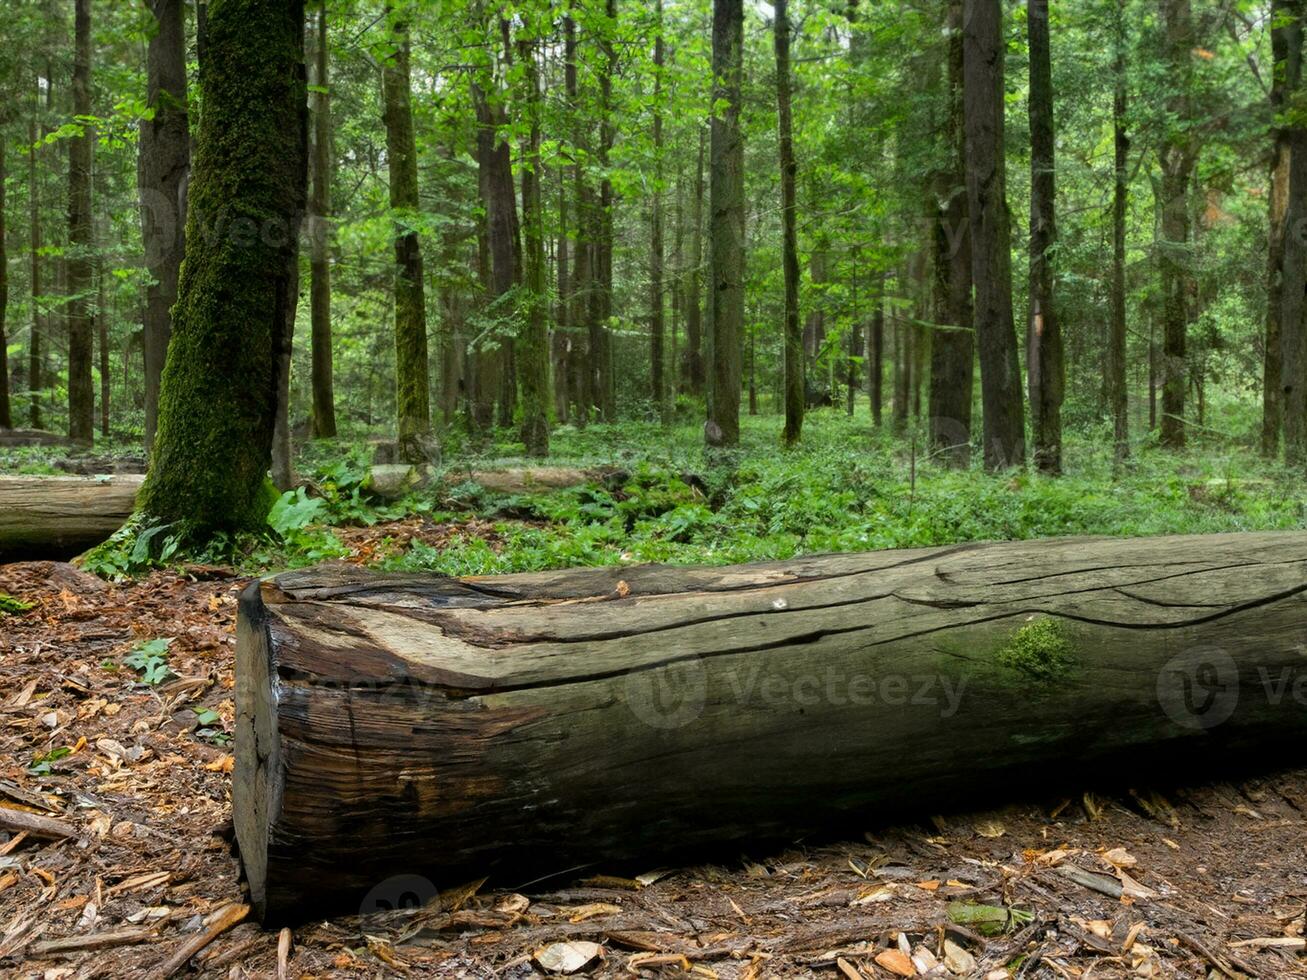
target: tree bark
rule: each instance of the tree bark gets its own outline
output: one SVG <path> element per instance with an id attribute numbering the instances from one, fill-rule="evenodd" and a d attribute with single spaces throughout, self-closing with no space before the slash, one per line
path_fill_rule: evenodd
<path id="1" fill-rule="evenodd" d="M 1287 36 L 1282 24 L 1281 2 L 1276 1 L 1271 12 L 1273 61 L 1272 81 L 1269 102 L 1277 123 L 1272 128 L 1273 142 L 1269 180 L 1268 227 L 1267 307 L 1265 318 L 1263 373 L 1263 409 L 1261 449 L 1263 455 L 1272 458 L 1278 454 L 1283 420 L 1281 361 L 1282 270 L 1286 211 L 1288 206 L 1290 157 L 1288 133 L 1278 119 L 1284 108 L 1287 53 Z"/>
<path id="2" fill-rule="evenodd" d="M 596 406 L 603 422 L 616 422 L 616 401 L 612 341 L 609 323 L 612 313 L 613 292 L 614 202 L 613 184 L 609 172 L 610 158 L 615 136 L 612 89 L 618 61 L 616 39 L 618 24 L 617 0 L 605 0 L 605 22 L 599 39 L 603 60 L 599 76 L 599 95 L 600 133 L 597 162 L 603 175 L 600 180 L 598 205 L 594 213 L 594 229 L 592 271 L 593 280 L 590 327 L 592 368 L 595 373 L 597 399 Z"/>
<path id="3" fill-rule="evenodd" d="M 744 161 L 741 116 L 743 69 L 743 0 L 713 0 L 712 85 L 710 224 L 711 271 L 710 280 L 709 359 L 710 381 L 705 441 L 710 447 L 733 447 L 739 443 L 739 414 L 741 391 L 740 345 L 744 322 Z"/>
<path id="4" fill-rule="evenodd" d="M 190 165 L 190 140 L 185 52 L 184 0 L 151 0 L 150 7 L 156 22 L 147 50 L 147 100 L 153 111 L 153 118 L 141 121 L 139 134 L 138 179 L 145 258 L 151 281 L 147 287 L 143 327 L 143 350 L 145 365 L 145 447 L 149 454 L 157 431 L 159 388 L 171 334 L 171 309 L 177 298 L 179 271 L 185 248 L 185 181 Z"/>
<path id="5" fill-rule="evenodd" d="M 420 209 L 417 167 L 417 154 L 413 125 L 410 84 L 410 45 L 407 23 L 397 19 L 391 25 L 392 52 L 382 65 L 383 99 L 389 173 L 389 201 L 396 220 L 394 288 L 398 438 L 402 459 L 413 464 L 427 461 L 432 457 L 428 348 L 425 315 L 423 263 L 420 242 L 413 222 Z"/>
<path id="6" fill-rule="evenodd" d="M 1061 407 L 1064 393 L 1063 347 L 1054 294 L 1053 252 L 1057 242 L 1055 210 L 1055 136 L 1050 44 L 1049 0 L 1027 0 L 1027 20 L 1030 61 L 1029 118 L 1031 137 L 1031 199 L 1029 291 L 1030 311 L 1027 336 L 1027 369 L 1035 467 L 1048 475 L 1061 475 L 1062 455 Z"/>
<path id="7" fill-rule="evenodd" d="M 964 0 L 964 95 L 968 201 L 975 294 L 974 324 L 980 359 L 983 415 L 983 452 L 985 467 L 991 471 L 1025 464 L 1024 415 L 1021 378 L 1012 308 L 1010 234 L 1010 220 L 1006 197 L 1006 174 L 1004 150 L 1004 47 L 1001 0 Z"/>
<path id="8" fill-rule="evenodd" d="M 90 0 L 76 0 L 74 58 L 72 80 L 73 110 L 81 127 L 69 140 L 68 214 L 69 228 L 69 252 L 66 260 L 67 284 L 69 438 L 76 442 L 92 444 L 95 432 L 95 398 L 93 378 L 94 344 L 94 325 L 91 311 L 93 230 L 91 210 L 91 180 L 95 127 L 86 121 L 92 114 L 90 91 L 91 54 L 91 17 Z"/>
<path id="9" fill-rule="evenodd" d="M 1126 222 L 1128 199 L 1128 155 L 1130 143 L 1126 128 L 1127 101 L 1125 0 L 1118 0 L 1115 7 L 1113 72 L 1114 80 L 1113 118 L 1114 146 L 1113 239 L 1113 262 L 1110 305 L 1111 309 L 1106 370 L 1108 408 L 1112 416 L 1114 433 L 1114 459 L 1118 465 L 1129 456 L 1129 430 L 1126 370 Z"/>
<path id="10" fill-rule="evenodd" d="M 143 478 L 134 474 L 90 477 L 0 476 L 0 562 L 27 560 L 59 560 L 71 557 L 106 540 L 131 516 Z"/>
<path id="11" fill-rule="evenodd" d="M 291 267 L 306 196 L 307 112 L 303 51 L 303 5 L 299 0 L 274 5 L 255 0 L 224 0 L 209 11 L 202 91 L 204 108 L 189 193 L 187 253 L 173 319 L 173 335 L 161 383 L 159 426 L 151 469 L 140 501 L 145 514 L 168 523 L 180 521 L 196 537 L 218 530 L 254 529 L 263 525 L 269 500 L 264 490 L 276 412 L 277 356 L 291 298 Z"/>
<path id="12" fill-rule="evenodd" d="M 1034 771 L 1065 774 L 1067 781 L 1159 765 L 1205 770 L 1214 761 L 1294 745 L 1307 731 L 1302 703 L 1276 686 L 1302 668 L 1297 629 L 1307 558 L 1307 535 L 1295 533 L 1123 539 L 1064 539 L 808 558 L 733 568 L 627 567 L 461 580 L 432 575 L 380 575 L 340 564 L 295 572 L 250 585 L 239 606 L 233 811 L 237 839 L 257 916 L 273 925 L 358 905 L 360 895 L 395 873 L 418 873 L 444 883 L 489 875 L 500 881 L 635 858 L 649 862 L 677 849 L 727 841 L 766 841 L 855 825 L 878 813 L 901 816 L 980 789 L 1003 800 Z"/>
<path id="13" fill-rule="evenodd" d="M 1196 156 L 1187 128 L 1190 112 L 1189 94 L 1194 36 L 1190 0 L 1160 0 L 1165 38 L 1165 56 L 1169 65 L 1171 93 L 1166 101 L 1171 122 L 1161 151 L 1162 240 L 1159 252 L 1163 306 L 1162 416 L 1160 422 L 1160 442 L 1170 448 L 1182 448 L 1186 442 L 1184 408 L 1187 383 L 1186 340 L 1190 281 L 1190 224 L 1188 191 Z"/>
<path id="14" fill-rule="evenodd" d="M 662 102 L 663 98 L 664 44 L 663 29 L 663 0 L 655 0 L 655 30 L 653 68 L 654 77 L 652 135 L 654 159 L 654 184 L 651 208 L 650 303 L 651 363 L 652 401 L 663 425 L 670 423 L 669 405 L 665 375 L 665 329 L 663 277 L 664 273 L 663 158 L 664 151 Z"/>
<path id="15" fill-rule="evenodd" d="M 801 437 L 805 403 L 803 334 L 799 308 L 800 271 L 797 238 L 797 166 L 794 155 L 790 68 L 790 28 L 788 14 L 788 0 L 775 0 L 774 44 L 776 61 L 782 215 L 782 265 L 784 281 L 783 352 L 784 403 L 785 419 L 783 438 L 786 445 L 794 445 Z"/>
<path id="16" fill-rule="evenodd" d="M 574 158 L 572 169 L 574 206 L 575 244 L 569 287 L 568 325 L 571 336 L 571 356 L 575 366 L 575 418 L 578 426 L 585 427 L 596 402 L 594 378 L 594 353 L 590 340 L 590 294 L 593 287 L 592 260 L 592 199 L 582 159 L 587 150 L 586 127 L 579 101 L 576 22 L 570 13 L 576 0 L 571 0 L 568 14 L 564 20 L 564 68 L 565 96 L 574 121 L 572 135 Z"/>
<path id="17" fill-rule="evenodd" d="M 938 210 L 934 222 L 934 259 L 935 321 L 942 329 L 936 329 L 931 347 L 928 434 L 931 448 L 948 465 L 964 469 L 970 463 L 975 350 L 972 311 L 972 260 L 967 202 L 963 105 L 964 68 L 962 23 L 963 0 L 952 0 L 948 9 L 949 47 L 947 145 L 948 164 L 936 174 Z"/>
<path id="18" fill-rule="evenodd" d="M 111 430 L 111 384 L 109 342 L 109 313 L 106 297 L 106 280 L 104 269 L 103 256 L 98 256 L 96 263 L 97 302 L 96 306 L 97 342 L 99 361 L 100 387 L 100 422 L 101 434 L 105 439 L 109 438 Z M 4 341 L 0 335 L 0 345 Z"/>
<path id="19" fill-rule="evenodd" d="M 528 456 L 541 457 L 548 455 L 549 439 L 548 408 L 549 384 L 548 296 L 546 286 L 544 244 L 544 218 L 541 190 L 543 163 L 541 155 L 541 120 L 543 105 L 536 37 L 520 41 L 520 59 L 523 64 L 526 89 L 525 107 L 528 117 L 528 130 L 524 140 L 521 185 L 525 269 L 526 305 L 524 329 L 521 345 L 522 437 Z M 534 24 L 523 29 L 535 30 Z"/>
<path id="20" fill-rule="evenodd" d="M 705 374 L 703 355 L 703 309 L 702 294 L 703 272 L 703 206 L 706 192 L 705 183 L 705 129 L 699 126 L 694 189 L 692 196 L 689 257 L 685 281 L 686 298 L 684 302 L 686 323 L 685 374 L 689 394 L 698 396 L 704 394 Z"/>
<path id="21" fill-rule="evenodd" d="M 313 134 L 311 158 L 311 195 L 309 203 L 310 263 L 312 434 L 314 438 L 334 438 L 338 434 L 335 413 L 332 345 L 330 262 L 331 215 L 330 194 L 333 164 L 329 84 L 329 41 L 326 0 L 319 0 L 317 7 L 312 98 Z"/>
<path id="22" fill-rule="evenodd" d="M 875 427 L 880 428 L 883 423 L 883 370 L 884 348 L 884 278 L 882 274 L 878 279 L 874 294 L 874 303 L 868 341 L 869 396 L 870 400 L 872 420 Z"/>
<path id="23" fill-rule="evenodd" d="M 42 238 L 39 186 L 37 175 L 38 155 L 38 128 L 35 109 L 28 131 L 28 165 L 30 283 L 32 317 L 28 355 L 29 424 L 36 430 L 42 427 L 41 397 L 44 369 L 42 346 L 44 319 L 41 311 L 43 262 L 41 258 Z"/>

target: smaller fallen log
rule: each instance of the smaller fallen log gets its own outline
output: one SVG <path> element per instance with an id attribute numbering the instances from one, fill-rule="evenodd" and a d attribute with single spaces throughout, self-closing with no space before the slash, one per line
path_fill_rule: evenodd
<path id="1" fill-rule="evenodd" d="M 612 484 L 625 482 L 627 473 L 610 467 L 582 468 L 560 467 L 518 467 L 494 470 L 448 469 L 440 479 L 445 487 L 474 484 L 490 492 L 507 495 L 528 495 L 581 486 L 590 483 Z M 433 474 L 431 468 L 395 463 L 372 465 L 365 488 L 381 499 L 393 500 L 431 485 Z"/>
<path id="2" fill-rule="evenodd" d="M 69 442 L 66 437 L 58 433 L 45 430 L 33 429 L 14 429 L 0 428 L 0 448 L 31 446 L 44 446 L 65 445 Z"/>
<path id="3" fill-rule="evenodd" d="M 1084 789 L 1095 778 L 1142 778 L 1293 750 L 1307 733 L 1307 658 L 1301 639 L 1307 604 L 1307 532 L 1136 539 L 1065 539 L 814 557 L 728 568 L 618 567 L 464 579 L 374 573 L 339 564 L 292 572 L 251 585 L 241 598 L 238 627 L 233 818 L 255 915 L 277 924 L 359 904 L 360 897 L 421 875 L 438 886 L 494 874 L 505 884 L 720 842 L 784 840 L 892 814 L 898 818 L 1008 790 Z"/>
<path id="4" fill-rule="evenodd" d="M 0 476 L 0 562 L 30 559 L 60 559 L 74 556 L 104 541 L 126 522 L 135 508 L 136 495 L 144 480 L 143 475 L 124 475 L 82 477 Z"/>

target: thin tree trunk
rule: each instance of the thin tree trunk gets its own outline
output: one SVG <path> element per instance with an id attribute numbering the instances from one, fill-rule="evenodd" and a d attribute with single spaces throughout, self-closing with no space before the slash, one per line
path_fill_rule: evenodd
<path id="1" fill-rule="evenodd" d="M 705 159 L 706 137 L 704 127 L 700 126 L 698 132 L 698 145 L 690 227 L 690 252 L 685 286 L 686 290 L 685 307 L 686 332 L 685 371 L 689 393 L 695 396 L 704 394 L 705 374 L 703 354 L 703 307 L 702 294 L 703 272 L 703 206 L 706 192 L 705 181 Z"/>
<path id="2" fill-rule="evenodd" d="M 1111 292 L 1111 319 L 1109 332 L 1106 370 L 1108 407 L 1113 419 L 1114 437 L 1114 457 L 1117 465 L 1129 456 L 1129 429 L 1126 375 L 1126 343 L 1127 339 L 1125 294 L 1126 288 L 1125 240 L 1128 197 L 1127 159 L 1130 143 L 1126 128 L 1127 102 L 1125 0 L 1117 0 L 1114 29 L 1114 90 L 1113 113 L 1114 148 L 1113 241 L 1113 262 Z"/>
<path id="3" fill-rule="evenodd" d="M 654 80 L 652 133 L 654 160 L 654 183 L 651 228 L 651 314 L 650 318 L 651 340 L 650 352 L 651 362 L 652 396 L 662 424 L 667 425 L 670 421 L 665 375 L 665 331 L 663 286 L 664 258 L 663 232 L 664 228 L 662 180 L 663 172 L 663 116 L 662 112 L 664 51 L 663 24 L 663 0 L 655 0 L 656 34 L 654 44 Z"/>
<path id="4" fill-rule="evenodd" d="M 210 11 L 199 147 L 190 184 L 187 253 L 173 318 L 173 335 L 162 381 L 159 424 L 150 472 L 140 498 L 144 513 L 162 522 L 180 522 L 191 535 L 200 537 L 217 530 L 245 530 L 264 526 L 267 510 L 266 482 L 276 410 L 277 358 L 291 300 L 291 265 L 306 198 L 307 108 L 303 64 L 303 4 L 298 0 L 273 5 L 259 0 L 224 0 Z M 233 212 L 266 215 L 264 234 L 205 234 Z"/>
<path id="5" fill-rule="evenodd" d="M 868 341 L 869 394 L 873 424 L 879 429 L 883 423 L 883 370 L 884 348 L 884 278 L 883 273 L 878 279 L 874 295 L 874 303 Z"/>
<path id="6" fill-rule="evenodd" d="M 8 303 L 8 280 L 6 242 L 6 211 L 5 182 L 7 177 L 6 160 L 6 134 L 0 126 L 0 428 L 13 428 L 7 351 L 6 322 Z M 6 121 L 0 114 L 0 122 Z"/>
<path id="7" fill-rule="evenodd" d="M 972 327 L 972 256 L 967 202 L 963 110 L 963 0 L 952 0 L 948 12 L 949 45 L 947 151 L 949 164 L 938 171 L 936 200 L 940 202 L 935 217 L 934 248 L 935 322 L 941 326 L 932 339 L 928 417 L 928 439 L 933 452 L 941 452 L 945 463 L 962 469 L 969 464 L 975 351 Z"/>
<path id="8" fill-rule="evenodd" d="M 523 162 L 521 184 L 526 296 L 525 327 L 521 345 L 522 439 L 528 456 L 543 457 L 548 454 L 549 438 L 548 415 L 548 321 L 544 247 L 544 219 L 541 195 L 542 162 L 541 153 L 541 118 L 543 106 L 538 60 L 537 41 L 533 39 L 520 41 L 519 55 L 524 67 L 524 81 L 527 88 L 525 106 L 528 117 L 528 131 L 522 145 Z"/>
<path id="9" fill-rule="evenodd" d="M 300 280 L 298 257 L 298 226 L 293 231 L 292 255 L 288 256 L 287 295 L 281 334 L 277 337 L 276 359 L 276 408 L 270 470 L 272 482 L 278 490 L 285 491 L 292 489 L 296 482 L 293 461 L 293 449 L 289 418 L 290 398 L 290 375 L 293 351 L 293 336 L 297 310 Z"/>
<path id="10" fill-rule="evenodd" d="M 86 444 L 93 442 L 95 429 L 93 369 L 94 351 L 93 338 L 94 328 L 91 311 L 93 231 L 91 209 L 91 175 L 95 131 L 93 125 L 82 123 L 79 130 L 69 141 L 68 213 L 69 217 L 69 254 L 66 261 L 67 283 L 69 439 Z M 90 80 L 91 62 L 91 19 L 90 0 L 75 0 L 75 39 L 72 89 L 74 114 L 82 121 L 91 116 Z"/>
<path id="11" fill-rule="evenodd" d="M 41 312 L 42 288 L 42 244 L 39 185 L 37 177 L 38 153 L 38 128 L 35 107 L 33 117 L 29 124 L 28 136 L 29 146 L 28 152 L 29 174 L 28 188 L 29 202 L 29 227 L 30 283 L 32 318 L 28 355 L 29 424 L 39 430 L 43 424 L 40 395 L 43 378 L 43 355 L 42 351 L 43 319 Z"/>
<path id="12" fill-rule="evenodd" d="M 418 234 L 411 223 L 420 207 L 418 190 L 417 157 L 412 116 L 410 82 L 410 49 L 407 23 L 396 19 L 391 26 L 392 54 L 382 63 L 383 99 L 389 173 L 389 202 L 396 216 L 395 245 L 396 265 L 394 279 L 398 451 L 402 462 L 426 463 L 432 456 L 427 339 L 425 317 L 423 262 Z"/>
<path id="13" fill-rule="evenodd" d="M 708 445 L 730 447 L 739 443 L 739 409 L 741 390 L 740 342 L 744 320 L 744 161 L 741 119 L 743 60 L 743 0 L 713 0 L 712 90 L 710 224 L 711 256 L 709 342 L 710 380 L 705 438 Z"/>
<path id="14" fill-rule="evenodd" d="M 96 320 L 98 327 L 98 350 L 99 358 L 101 435 L 107 439 L 110 435 L 111 428 L 110 412 L 111 386 L 109 344 L 109 324 L 103 257 L 98 257 L 96 265 L 97 297 Z M 3 346 L 3 337 L 0 335 L 0 346 Z M 0 369 L 4 362 L 0 361 Z"/>
<path id="15" fill-rule="evenodd" d="M 571 16 L 570 12 L 564 19 L 564 76 L 566 100 L 574 121 L 573 138 L 574 155 L 572 174 L 574 188 L 575 242 L 570 283 L 568 320 L 575 379 L 574 403 L 577 426 L 583 427 L 587 424 L 596 399 L 594 379 L 595 353 L 591 343 L 590 314 L 590 294 L 593 287 L 592 266 L 592 201 L 581 158 L 586 148 L 586 131 L 579 105 L 576 22 Z"/>
<path id="16" fill-rule="evenodd" d="M 334 438 L 337 434 L 334 398 L 329 247 L 330 243 L 330 193 L 333 165 L 331 116 L 330 112 L 328 28 L 326 0 L 320 0 L 317 6 L 312 98 L 313 130 L 313 151 L 311 157 L 310 237 L 311 245 L 310 267 L 312 431 L 313 438 Z"/>
<path id="17" fill-rule="evenodd" d="M 797 164 L 794 156 L 790 67 L 790 28 L 788 14 L 788 0 L 775 0 L 774 44 L 776 61 L 782 215 L 782 265 L 784 281 L 783 352 L 784 398 L 785 423 L 783 437 L 785 445 L 794 445 L 801 436 L 805 405 L 803 333 L 799 307 L 800 271 L 797 240 Z"/>
<path id="18" fill-rule="evenodd" d="M 178 278 L 185 245 L 185 179 L 190 166 L 190 141 L 185 51 L 184 0 L 150 0 L 156 24 L 147 48 L 147 99 L 154 117 L 140 122 L 138 168 L 143 244 L 151 282 L 147 287 L 143 321 L 143 350 L 145 366 L 145 446 L 149 454 L 157 428 L 160 383 L 171 334 L 171 309 L 177 298 Z"/>
<path id="19" fill-rule="evenodd" d="M 1062 454 L 1061 409 L 1064 390 L 1063 348 L 1054 295 L 1053 253 L 1057 239 L 1055 212 L 1055 141 L 1048 0 L 1027 0 L 1027 23 L 1030 55 L 1029 118 L 1031 137 L 1031 199 L 1029 293 L 1030 308 L 1027 337 L 1027 367 L 1035 466 L 1046 475 L 1060 475 Z"/>
<path id="20" fill-rule="evenodd" d="M 1188 191 L 1195 161 L 1191 138 L 1185 128 L 1190 109 L 1188 92 L 1194 39 L 1190 0 L 1160 0 L 1165 32 L 1165 54 L 1170 67 L 1169 85 L 1173 88 L 1167 100 L 1167 112 L 1178 120 L 1170 126 L 1161 152 L 1162 236 L 1159 258 L 1163 303 L 1163 339 L 1161 443 L 1175 449 L 1185 445 L 1186 341 L 1190 276 L 1190 224 Z"/>
<path id="21" fill-rule="evenodd" d="M 1003 14 L 1001 0 L 966 0 L 964 8 L 964 92 L 968 201 L 975 294 L 974 322 L 981 367 L 983 419 L 983 454 L 986 468 L 992 471 L 1025 464 L 1024 415 L 1020 369 L 1012 308 L 1010 234 L 1004 151 L 1004 57 Z"/>
<path id="22" fill-rule="evenodd" d="M 594 244 L 592 306 L 591 310 L 592 368 L 595 372 L 598 398 L 597 405 L 602 421 L 616 422 L 616 398 L 613 365 L 612 337 L 609 327 L 613 299 L 614 197 L 612 181 L 608 171 L 615 134 L 612 88 L 617 69 L 617 0 L 605 0 L 606 23 L 600 36 L 600 48 L 604 56 L 599 80 L 600 94 L 600 134 L 598 162 L 601 172 L 598 207 L 594 215 Z"/>

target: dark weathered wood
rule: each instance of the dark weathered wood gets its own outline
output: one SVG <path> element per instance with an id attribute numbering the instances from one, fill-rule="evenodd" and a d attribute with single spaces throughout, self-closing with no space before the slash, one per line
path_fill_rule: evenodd
<path id="1" fill-rule="evenodd" d="M 251 586 L 240 602 L 234 821 L 257 915 L 273 922 L 344 906 L 392 875 L 420 872 L 439 886 L 487 873 L 515 885 L 535 871 L 559 871 L 722 840 L 774 838 L 992 790 L 1005 782 L 1089 781 L 1096 769 L 1135 773 L 1155 760 L 1210 762 L 1222 751 L 1295 744 L 1307 727 L 1307 658 L 1300 652 L 1307 574 L 1307 533 L 1122 540 L 1074 539 L 809 558 L 733 568 L 626 567 L 459 580 L 426 575 L 379 575 L 340 565 L 289 573 Z"/>
<path id="2" fill-rule="evenodd" d="M 0 561 L 12 561 L 27 558 L 53 559 L 71 557 L 105 540 L 124 523 L 134 510 L 136 495 L 143 482 L 142 475 L 120 474 L 111 476 L 78 477 L 0 476 Z"/>

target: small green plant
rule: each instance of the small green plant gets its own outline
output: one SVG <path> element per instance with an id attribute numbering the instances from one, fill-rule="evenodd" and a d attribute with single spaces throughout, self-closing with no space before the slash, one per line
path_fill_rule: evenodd
<path id="1" fill-rule="evenodd" d="M 157 686 L 174 675 L 167 662 L 168 653 L 174 638 L 157 638 L 137 645 L 123 660 L 123 664 L 138 671 L 140 683 L 150 686 Z"/>
<path id="2" fill-rule="evenodd" d="M 6 593 L 0 592 L 0 615 L 21 615 L 34 607 L 34 604 L 26 602 Z"/>
<path id="3" fill-rule="evenodd" d="M 1063 623 L 1051 618 L 1038 618 L 1030 621 L 1017 630 L 997 652 L 996 657 L 1001 664 L 1041 681 L 1049 681 L 1064 673 L 1074 661 L 1072 642 Z"/>
<path id="4" fill-rule="evenodd" d="M 196 713 L 196 720 L 201 727 L 194 732 L 197 737 L 216 745 L 228 745 L 231 740 L 231 735 L 222 726 L 221 716 L 210 708 L 201 708 Z"/>
<path id="5" fill-rule="evenodd" d="M 50 775 L 54 770 L 54 763 L 72 754 L 72 748 L 65 746 L 61 746 L 44 753 L 35 753 L 27 770 L 30 775 Z"/>

